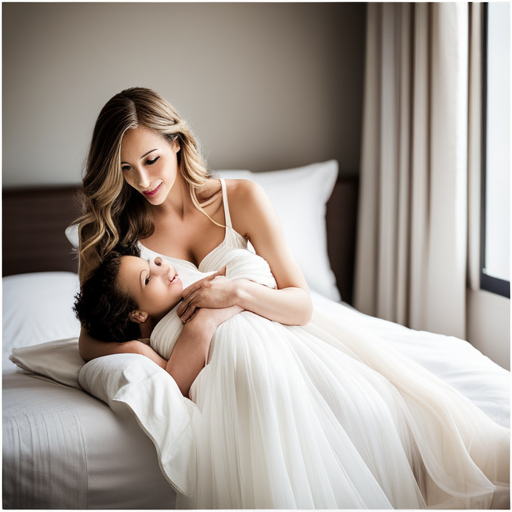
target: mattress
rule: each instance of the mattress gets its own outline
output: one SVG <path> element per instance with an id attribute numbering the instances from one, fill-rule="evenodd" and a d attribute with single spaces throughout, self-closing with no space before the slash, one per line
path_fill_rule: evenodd
<path id="1" fill-rule="evenodd" d="M 4 372 L 3 381 L 3 508 L 40 509 L 62 508 L 67 509 L 174 509 L 176 495 L 161 473 L 153 444 L 140 428 L 130 411 L 114 413 L 108 406 L 82 391 L 19 371 Z"/>

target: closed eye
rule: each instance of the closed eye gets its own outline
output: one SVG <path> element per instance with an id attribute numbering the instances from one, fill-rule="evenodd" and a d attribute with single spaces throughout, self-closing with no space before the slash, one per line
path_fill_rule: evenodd
<path id="1" fill-rule="evenodd" d="M 146 162 L 146 165 L 152 165 L 161 157 L 157 156 L 159 157 L 155 157 L 153 160 L 149 160 L 149 158 Z"/>
<path id="2" fill-rule="evenodd" d="M 161 156 L 158 156 L 151 160 L 152 159 L 148 159 L 145 163 L 147 164 L 145 165 L 151 165 L 155 164 L 160 157 Z M 130 166 L 122 166 L 122 170 L 123 172 L 132 170 Z"/>
<path id="3" fill-rule="evenodd" d="M 147 286 L 150 281 L 151 273 L 151 264 L 150 259 L 147 259 L 148 268 L 148 272 L 146 277 L 144 281 L 144 285 Z"/>

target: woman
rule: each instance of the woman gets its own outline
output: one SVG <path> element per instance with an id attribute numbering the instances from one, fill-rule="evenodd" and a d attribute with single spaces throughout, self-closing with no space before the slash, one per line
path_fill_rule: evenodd
<path id="1" fill-rule="evenodd" d="M 135 341 L 121 345 L 98 342 L 82 331 L 79 351 L 85 359 L 126 350 L 141 352 L 168 369 L 182 390 L 192 388 L 190 393 L 200 412 L 193 419 L 197 444 L 197 492 L 186 505 L 199 508 L 358 508 L 489 507 L 497 489 L 505 495 L 508 476 L 508 434 L 462 397 L 414 364 L 383 348 L 369 333 L 360 332 L 321 314 L 307 328 L 313 311 L 305 279 L 288 251 L 274 211 L 262 190 L 251 182 L 212 180 L 200 160 L 192 135 L 167 102 L 148 89 L 132 89 L 116 95 L 101 111 L 94 131 L 84 184 L 87 208 L 80 224 L 80 273 L 82 282 L 113 249 L 128 252 L 137 246 L 145 257 L 169 258 L 180 272 L 217 272 L 235 249 L 246 249 L 248 240 L 268 263 L 277 285 L 272 289 L 249 281 L 207 278 L 189 288 L 178 312 L 186 327 L 171 348 L 164 337 L 161 353 L 169 357 L 168 363 L 150 348 Z M 187 328 L 200 324 L 200 314 L 212 315 L 222 324 L 221 315 L 234 306 L 246 310 L 219 327 L 210 363 L 205 370 L 200 328 L 187 340 Z"/>
<path id="2" fill-rule="evenodd" d="M 101 111 L 94 130 L 83 183 L 85 214 L 80 220 L 79 231 L 80 247 L 79 270 L 81 283 L 115 246 L 129 252 L 140 239 L 146 248 L 198 264 L 224 239 L 224 214 L 220 182 L 210 177 L 199 155 L 194 137 L 185 123 L 165 100 L 151 90 L 135 88 L 120 93 L 112 98 Z M 232 180 L 227 184 L 236 231 L 251 241 L 257 252 L 270 263 L 280 290 L 266 290 L 250 282 L 224 283 L 208 289 L 208 303 L 194 305 L 182 312 L 184 322 L 188 320 L 197 307 L 225 308 L 236 304 L 267 318 L 287 324 L 305 324 L 311 319 L 312 305 L 306 283 L 299 268 L 287 248 L 276 214 L 262 189 L 252 182 Z M 131 344 L 105 344 L 93 339 L 82 329 L 79 342 L 81 356 L 86 360 L 109 354 L 129 351 L 146 355 L 163 367 L 169 364 L 148 347 L 134 340 Z M 185 331 L 184 338 L 177 346 L 171 364 L 175 369 L 173 375 L 182 389 L 192 382 L 201 366 L 193 363 L 194 344 L 187 343 Z M 216 311 L 211 313 L 220 322 L 224 320 L 223 313 Z M 190 374 L 176 375 L 186 368 L 192 369 Z M 199 345 L 206 339 L 193 337 Z M 187 330 L 199 329 L 197 325 Z"/>

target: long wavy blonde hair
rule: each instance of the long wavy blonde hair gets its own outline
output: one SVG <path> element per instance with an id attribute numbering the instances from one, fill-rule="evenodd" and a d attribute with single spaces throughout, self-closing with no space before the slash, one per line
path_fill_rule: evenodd
<path id="1" fill-rule="evenodd" d="M 79 253 L 79 271 L 81 283 L 93 271 L 114 248 L 133 248 L 139 240 L 150 236 L 155 230 L 150 206 L 144 198 L 125 182 L 121 167 L 121 145 L 123 137 L 127 130 L 142 126 L 159 133 L 170 142 L 177 141 L 181 150 L 177 153 L 179 170 L 189 187 L 193 204 L 205 213 L 199 205 L 197 190 L 211 177 L 199 153 L 196 141 L 188 126 L 169 103 L 154 91 L 144 88 L 130 88 L 117 94 L 107 102 L 101 111 L 96 122 L 89 150 L 81 197 L 83 215 L 77 220 L 80 244 Z"/>

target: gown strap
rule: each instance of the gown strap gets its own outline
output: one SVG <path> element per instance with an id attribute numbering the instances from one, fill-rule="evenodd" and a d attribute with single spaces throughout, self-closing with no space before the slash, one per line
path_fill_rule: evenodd
<path id="1" fill-rule="evenodd" d="M 232 228 L 231 218 L 230 216 L 228 200 L 225 181 L 222 177 L 220 180 L 222 189 L 223 201 L 224 208 L 225 222 L 226 227 Z"/>

